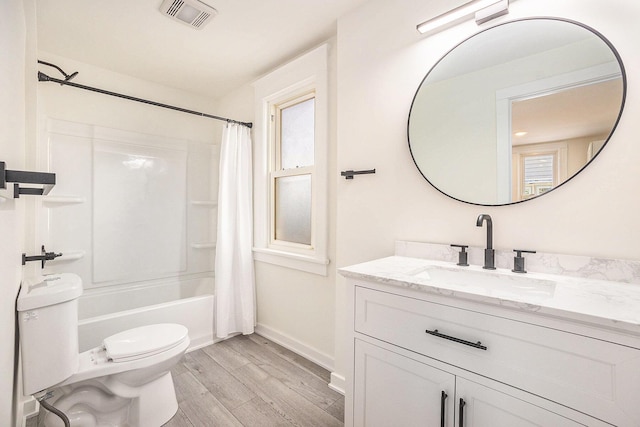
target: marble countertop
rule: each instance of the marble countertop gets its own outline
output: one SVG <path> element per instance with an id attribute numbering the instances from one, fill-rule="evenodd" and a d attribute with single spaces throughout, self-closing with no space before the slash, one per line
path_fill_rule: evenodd
<path id="1" fill-rule="evenodd" d="M 640 285 L 634 284 L 539 273 L 517 274 L 507 269 L 485 270 L 478 266 L 461 267 L 449 262 L 399 256 L 392 256 L 338 269 L 341 274 L 348 278 L 370 281 L 412 289 L 424 292 L 465 299 L 530 312 L 538 313 L 630 332 L 640 335 Z"/>

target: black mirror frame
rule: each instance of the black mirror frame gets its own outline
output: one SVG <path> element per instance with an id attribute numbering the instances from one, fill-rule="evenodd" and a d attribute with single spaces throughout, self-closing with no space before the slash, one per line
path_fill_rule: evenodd
<path id="1" fill-rule="evenodd" d="M 568 19 L 555 17 L 532 17 L 508 21 L 480 31 L 466 38 L 446 52 L 429 70 L 418 86 L 410 106 L 407 123 L 407 138 L 409 151 L 413 161 L 417 169 L 422 176 L 430 185 L 441 193 L 450 198 L 463 203 L 479 206 L 506 206 L 513 205 L 533 200 L 550 193 L 563 186 L 570 181 L 592 163 L 609 142 L 617 127 L 624 110 L 627 90 L 627 80 L 626 73 L 622 59 L 619 53 L 612 43 L 603 35 L 599 32 L 591 27 L 580 22 Z M 609 47 L 616 59 L 619 65 L 622 79 L 622 96 L 620 110 L 613 126 L 603 145 L 597 153 L 576 172 L 560 184 L 541 194 L 525 199 L 507 203 L 493 204 L 480 203 L 463 200 L 453 196 L 440 189 L 431 182 L 420 168 L 417 163 L 411 147 L 410 131 L 411 113 L 418 94 L 422 86 L 432 72 L 444 58 L 461 45 L 471 39 L 483 33 L 504 25 L 531 20 L 549 20 L 565 22 L 579 26 L 591 32 L 598 37 Z"/>

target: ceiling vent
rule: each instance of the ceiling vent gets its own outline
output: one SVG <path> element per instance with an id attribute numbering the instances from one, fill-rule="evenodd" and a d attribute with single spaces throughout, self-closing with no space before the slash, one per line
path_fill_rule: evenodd
<path id="1" fill-rule="evenodd" d="M 217 14 L 217 10 L 210 6 L 198 0 L 164 0 L 160 7 L 160 11 L 167 16 L 194 28 L 200 29 Z"/>

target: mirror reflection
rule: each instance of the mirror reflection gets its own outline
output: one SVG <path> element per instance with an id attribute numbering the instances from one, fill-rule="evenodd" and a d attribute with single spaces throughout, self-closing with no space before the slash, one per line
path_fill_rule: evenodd
<path id="1" fill-rule="evenodd" d="M 560 185 L 584 168 L 600 151 L 614 130 L 622 110 L 625 84 L 624 72 L 617 54 L 603 37 L 587 27 L 569 21 L 538 18 L 507 23 L 484 31 L 468 39 L 449 52 L 429 71 L 414 97 L 409 118 L 408 134 L 411 153 L 418 168 L 425 178 L 440 191 L 458 200 L 480 205 L 500 205 L 519 202 L 544 194 Z"/>

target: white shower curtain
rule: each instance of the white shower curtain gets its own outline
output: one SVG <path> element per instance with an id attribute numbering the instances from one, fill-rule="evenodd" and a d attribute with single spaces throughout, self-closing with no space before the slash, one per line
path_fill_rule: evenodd
<path id="1" fill-rule="evenodd" d="M 232 334 L 238 332 L 248 335 L 254 331 L 255 321 L 255 285 L 252 249 L 253 222 L 252 213 L 252 164 L 250 130 L 245 126 L 228 123 L 223 132 L 220 159 L 216 255 L 215 264 L 216 336 L 223 339 Z"/>

